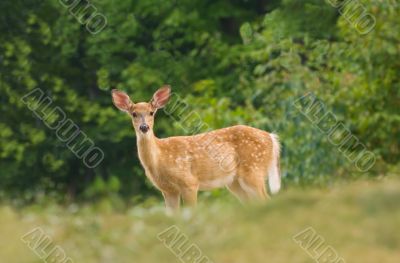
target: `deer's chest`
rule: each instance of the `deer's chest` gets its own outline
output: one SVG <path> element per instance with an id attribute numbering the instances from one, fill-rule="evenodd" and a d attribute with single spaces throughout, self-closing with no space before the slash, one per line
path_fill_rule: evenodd
<path id="1" fill-rule="evenodd" d="M 152 171 L 148 169 L 145 168 L 145 172 L 147 177 L 157 189 L 166 192 L 176 191 L 178 188 L 176 183 L 175 180 L 171 180 L 171 178 L 165 174 L 162 174 L 157 171 Z"/>
<path id="2" fill-rule="evenodd" d="M 187 176 L 189 175 L 188 170 L 190 165 L 186 159 L 184 160 L 172 158 L 157 158 L 151 160 L 151 164 L 147 162 L 142 162 L 146 175 L 149 179 L 159 190 L 168 192 L 169 191 L 176 191 L 180 189 L 180 187 Z"/>

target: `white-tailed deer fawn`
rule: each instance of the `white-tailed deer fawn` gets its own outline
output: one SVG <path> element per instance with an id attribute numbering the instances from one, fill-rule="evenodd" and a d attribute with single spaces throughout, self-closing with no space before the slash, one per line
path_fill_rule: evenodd
<path id="1" fill-rule="evenodd" d="M 167 209 L 174 210 L 178 209 L 180 204 L 180 196 L 189 206 L 197 203 L 197 194 L 199 190 L 207 190 L 226 186 L 236 196 L 243 201 L 250 199 L 264 199 L 268 197 L 265 187 L 265 181 L 267 177 L 271 193 L 277 193 L 281 186 L 279 167 L 280 146 L 277 135 L 244 125 L 239 125 L 191 136 L 180 136 L 161 139 L 157 138 L 153 132 L 154 117 L 157 110 L 163 108 L 167 103 L 171 93 L 169 86 L 164 86 L 155 92 L 150 102 L 133 103 L 127 94 L 121 91 L 113 90 L 112 95 L 114 105 L 119 109 L 129 114 L 132 119 L 132 123 L 136 133 L 139 158 L 145 170 L 146 175 L 151 181 L 163 194 Z"/>

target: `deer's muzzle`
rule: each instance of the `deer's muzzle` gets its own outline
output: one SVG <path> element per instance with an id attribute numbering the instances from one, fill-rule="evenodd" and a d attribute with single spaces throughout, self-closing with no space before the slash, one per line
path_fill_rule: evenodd
<path id="1" fill-rule="evenodd" d="M 149 126 L 146 124 L 144 123 L 140 125 L 139 128 L 143 133 L 145 133 L 149 130 Z"/>

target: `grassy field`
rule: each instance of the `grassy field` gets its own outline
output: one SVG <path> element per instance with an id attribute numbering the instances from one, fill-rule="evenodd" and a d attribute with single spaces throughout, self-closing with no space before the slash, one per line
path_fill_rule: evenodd
<path id="1" fill-rule="evenodd" d="M 18 210 L 3 204 L 0 209 L 0 262 L 14 263 L 30 263 L 43 262 L 53 247 L 59 246 L 71 260 L 66 262 L 89 262 L 194 262 L 187 253 L 181 252 L 192 245 L 196 245 L 195 249 L 191 248 L 196 257 L 201 250 L 202 263 L 213 262 L 240 263 L 245 262 L 316 262 L 355 262 L 370 263 L 383 262 L 399 262 L 400 256 L 400 180 L 394 176 L 378 180 L 336 184 L 329 189 L 290 189 L 282 192 L 267 203 L 262 205 L 240 206 L 235 200 L 227 198 L 203 198 L 197 210 L 182 209 L 180 216 L 168 217 L 164 215 L 162 205 L 138 206 L 118 212 L 101 205 L 72 205 L 65 207 L 55 205 L 26 207 Z M 52 241 L 46 246 L 37 242 L 46 236 Z M 49 257 L 47 262 L 62 262 L 53 260 Z"/>

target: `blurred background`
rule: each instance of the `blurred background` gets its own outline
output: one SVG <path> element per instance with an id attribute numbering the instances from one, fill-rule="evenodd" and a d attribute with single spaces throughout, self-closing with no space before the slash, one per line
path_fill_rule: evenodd
<path id="1" fill-rule="evenodd" d="M 126 91 L 135 102 L 149 100 L 156 89 L 166 83 L 211 130 L 237 124 L 245 124 L 279 134 L 282 142 L 281 165 L 284 189 L 275 205 L 242 211 L 254 220 L 278 213 L 283 206 L 282 215 L 287 220 L 297 215 L 301 218 L 329 192 L 351 184 L 342 198 L 344 213 L 340 227 L 355 235 L 353 242 L 345 234 L 331 238 L 353 262 L 395 262 L 400 242 L 393 234 L 394 220 L 399 218 L 400 193 L 398 189 L 400 129 L 400 30 L 398 1 L 356 0 L 345 6 L 342 1 L 298 0 L 175 0 L 94 0 L 89 2 L 64 0 L 2 0 L 0 5 L 0 193 L 4 221 L 15 226 L 4 228 L 10 231 L 41 225 L 48 228 L 60 243 L 76 253 L 75 262 L 107 262 L 114 257 L 119 262 L 132 262 L 132 255 L 138 256 L 138 262 L 155 262 L 138 252 L 155 244 L 157 253 L 171 253 L 156 241 L 124 240 L 120 235 L 130 233 L 156 233 L 154 225 L 148 226 L 146 222 L 163 225 L 168 221 L 159 210 L 151 212 L 151 207 L 162 207 L 162 195 L 153 188 L 145 176 L 137 155 L 136 140 L 129 117 L 113 107 L 110 92 L 115 88 Z M 290 240 L 270 245 L 256 229 L 242 230 L 217 238 L 217 243 L 206 243 L 214 235 L 202 231 L 222 207 L 237 204 L 226 190 L 218 190 L 201 196 L 208 205 L 201 207 L 210 212 L 198 217 L 190 212 L 182 221 L 182 227 L 194 242 L 201 242 L 217 262 L 262 262 L 269 251 L 273 262 L 312 262 L 311 258 Z M 52 99 L 53 108 L 57 106 L 104 152 L 104 158 L 96 168 L 89 168 L 21 100 L 24 95 L 38 88 Z M 377 159 L 369 171 L 361 171 L 294 105 L 299 98 L 310 93 L 322 101 L 327 112 L 331 112 Z M 180 119 L 160 111 L 156 117 L 155 134 L 160 137 L 191 134 Z M 373 17 L 377 24 L 366 33 L 357 22 L 357 17 L 367 13 Z M 254 242 L 264 247 L 247 247 L 239 241 L 248 231 L 254 234 Z M 378 221 L 361 221 L 377 212 L 386 223 L 386 228 L 377 228 Z M 8 263 L 18 259 L 11 256 L 24 250 L 9 247 L 4 257 Z M 309 218 L 294 220 L 292 235 L 299 231 Z M 211 232 L 230 222 L 226 215 L 212 226 Z M 364 227 L 376 230 L 370 240 L 362 235 Z M 119 222 L 118 212 L 127 225 L 118 231 L 112 227 Z M 27 259 L 14 262 L 41 262 L 28 250 Z M 114 219 L 95 219 L 89 215 L 103 212 Z M 230 227 L 238 230 L 249 219 L 240 219 Z M 89 21 L 91 14 L 102 14 L 98 24 Z M 326 237 L 332 230 L 327 223 L 320 226 Z M 99 237 L 100 243 L 83 242 L 92 235 Z M 83 243 L 89 246 L 92 252 L 79 252 Z M 89 232 L 75 242 L 73 236 L 79 236 L 82 229 Z M 316 214 L 332 211 L 322 205 Z M 223 247 L 232 252 L 229 256 L 217 249 Z M 372 191 L 353 196 L 366 187 Z M 236 215 L 234 208 L 228 209 L 227 215 Z M 377 244 L 382 245 L 382 250 L 374 253 Z M 290 245 L 294 254 L 284 253 Z M 305 196 L 308 191 L 317 192 L 311 197 Z M 298 199 L 301 210 L 295 215 Z M 328 223 L 335 215 L 322 219 Z M 70 218 L 72 226 L 61 220 Z M 362 254 L 369 245 L 371 253 Z M 338 207 L 333 200 L 328 207 Z M 116 239 L 123 244 L 115 248 Z M 359 215 L 350 214 L 360 208 Z M 140 221 L 131 227 L 131 221 Z M 190 229 L 188 223 L 198 226 Z M 115 232 L 116 238 L 107 231 Z"/>

